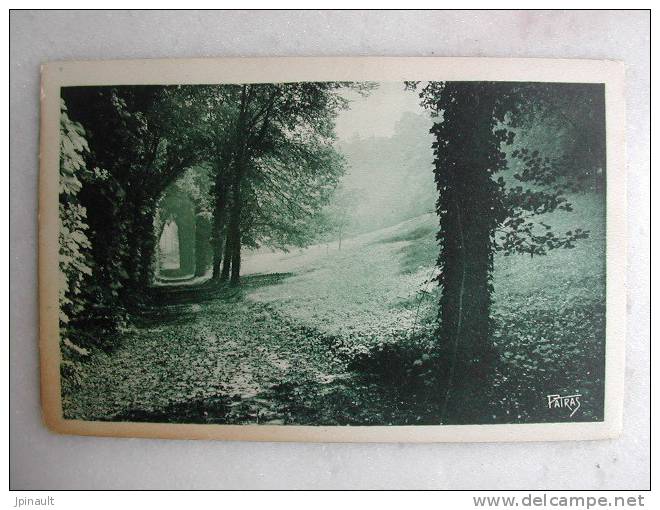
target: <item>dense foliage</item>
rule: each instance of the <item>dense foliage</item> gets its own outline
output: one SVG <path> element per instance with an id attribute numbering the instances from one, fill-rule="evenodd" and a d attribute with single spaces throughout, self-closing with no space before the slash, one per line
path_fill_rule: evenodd
<path id="1" fill-rule="evenodd" d="M 226 280 L 231 277 L 231 283 L 237 284 L 240 277 L 241 249 L 243 245 L 254 247 L 264 244 L 281 248 L 304 245 L 310 242 L 318 221 L 313 220 L 323 206 L 327 203 L 344 170 L 343 161 L 334 146 L 334 119 L 340 110 L 347 107 L 347 102 L 338 92 L 348 86 L 367 91 L 369 86 L 332 82 L 317 83 L 265 84 L 229 86 L 224 89 L 231 108 L 214 129 L 219 133 L 218 168 L 214 189 L 216 198 L 214 212 L 214 279 Z M 222 272 L 219 267 L 221 257 L 223 261 Z"/>
<path id="2" fill-rule="evenodd" d="M 447 416 L 451 390 L 458 370 L 463 381 L 482 381 L 490 372 L 494 355 L 491 317 L 493 256 L 495 251 L 541 255 L 554 248 L 573 248 L 577 240 L 587 237 L 589 232 L 579 228 L 557 234 L 549 224 L 534 221 L 534 217 L 558 210 L 572 210 L 564 194 L 569 185 L 569 176 L 597 174 L 604 167 L 604 112 L 597 107 L 602 87 L 586 85 L 549 85 L 476 82 L 429 82 L 420 91 L 421 104 L 438 119 L 431 130 L 434 135 L 435 173 L 438 192 L 437 210 L 440 222 L 437 238 L 440 245 L 438 281 L 441 289 L 439 315 L 438 347 L 443 370 L 444 398 L 443 418 Z M 582 119 L 581 130 L 571 120 L 565 121 L 572 136 L 565 140 L 558 158 L 542 157 L 538 149 L 526 146 L 515 148 L 510 154 L 518 163 L 516 173 L 496 176 L 507 170 L 507 158 L 503 146 L 514 144 L 516 129 L 538 124 L 548 130 L 548 123 L 543 123 L 544 116 Z M 572 165 L 579 165 L 581 172 L 574 172 Z"/>
<path id="3" fill-rule="evenodd" d="M 69 337 L 72 333 L 70 324 L 76 322 L 86 310 L 86 287 L 89 283 L 92 272 L 92 263 L 89 253 L 91 246 L 87 233 L 89 228 L 86 222 L 87 212 L 85 207 L 81 205 L 78 195 L 82 187 L 81 179 L 91 180 L 94 174 L 87 169 L 83 156 L 89 150 L 84 130 L 80 124 L 71 121 L 66 110 L 66 106 L 62 104 L 60 123 L 60 169 L 59 192 L 59 265 L 60 271 L 59 294 L 60 307 L 59 312 L 60 326 L 64 340 L 70 345 L 74 345 Z"/>
<path id="4" fill-rule="evenodd" d="M 63 89 L 62 189 L 63 249 L 66 278 L 62 299 L 65 322 L 73 309 L 86 311 L 78 314 L 77 328 L 87 346 L 114 347 L 113 332 L 121 328 L 129 311 L 148 303 L 159 236 L 165 220 L 159 213 L 166 190 L 176 189 L 194 202 L 197 251 L 201 253 L 211 243 L 210 264 L 201 256 L 194 273 L 201 276 L 211 264 L 214 278 L 239 282 L 242 245 L 284 247 L 308 245 L 318 233 L 318 213 L 329 200 L 344 170 L 344 162 L 334 146 L 334 117 L 348 104 L 339 92 L 348 86 L 366 92 L 370 86 L 328 82 L 310 83 L 203 86 L 72 87 Z M 79 281 L 93 269 L 94 274 L 82 295 Z M 85 168 L 104 169 L 90 173 Z"/>

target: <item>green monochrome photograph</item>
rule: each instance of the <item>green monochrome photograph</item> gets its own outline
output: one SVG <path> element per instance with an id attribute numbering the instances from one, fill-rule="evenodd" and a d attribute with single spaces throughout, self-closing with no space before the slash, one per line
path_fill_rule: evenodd
<path id="1" fill-rule="evenodd" d="M 173 61 L 133 66 L 131 71 L 93 75 L 103 62 L 44 70 L 41 212 L 42 391 L 47 422 L 67 432 L 178 437 L 228 437 L 223 431 L 249 430 L 249 438 L 297 438 L 277 431 L 311 431 L 313 440 L 351 440 L 350 431 L 361 431 L 360 440 L 391 440 L 386 431 L 433 430 L 426 440 L 462 440 L 461 429 L 477 431 L 469 439 L 515 439 L 553 439 L 554 426 L 568 439 L 610 437 L 619 431 L 623 333 L 612 335 L 622 306 L 621 251 L 612 232 L 623 191 L 617 67 L 596 61 L 586 64 L 546 60 L 546 67 L 506 60 L 499 79 L 492 78 L 497 61 L 461 71 L 464 61 L 443 59 L 350 59 L 332 82 L 324 59 L 275 63 L 265 59 L 242 62 L 208 60 L 212 73 L 194 77 L 181 60 L 180 81 L 172 78 Z M 520 437 L 511 437 L 510 425 L 520 426 Z"/>

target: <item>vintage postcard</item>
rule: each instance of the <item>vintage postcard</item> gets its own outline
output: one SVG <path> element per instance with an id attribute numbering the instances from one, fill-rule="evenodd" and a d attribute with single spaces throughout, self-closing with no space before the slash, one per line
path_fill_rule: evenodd
<path id="1" fill-rule="evenodd" d="M 611 438 L 621 433 L 625 329 L 626 206 L 622 64 L 610 61 L 464 58 L 268 58 L 69 62 L 44 64 L 42 87 L 39 274 L 43 414 L 47 426 L 59 433 L 118 436 L 276 441 L 537 441 Z"/>

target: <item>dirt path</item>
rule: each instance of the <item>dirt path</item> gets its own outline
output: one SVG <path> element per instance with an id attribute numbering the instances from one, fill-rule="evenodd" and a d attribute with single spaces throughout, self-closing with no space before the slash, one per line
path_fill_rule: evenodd
<path id="1" fill-rule="evenodd" d="M 170 420 L 175 414 L 182 421 L 235 422 L 284 422 L 292 420 L 288 407 L 304 405 L 305 395 L 297 395 L 295 388 L 321 386 L 343 376 L 344 368 L 332 355 L 329 338 L 278 314 L 270 305 L 244 300 L 236 291 L 182 287 L 158 291 L 160 304 L 142 319 L 138 326 L 125 333 L 121 348 L 109 355 L 99 354 L 85 369 L 80 383 L 64 401 L 65 416 L 80 419 L 121 419 L 158 421 L 159 417 Z M 256 283 L 246 278 L 246 288 Z"/>

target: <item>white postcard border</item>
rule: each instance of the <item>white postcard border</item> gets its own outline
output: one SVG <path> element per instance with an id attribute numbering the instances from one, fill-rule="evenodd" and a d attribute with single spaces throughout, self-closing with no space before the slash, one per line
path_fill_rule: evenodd
<path id="1" fill-rule="evenodd" d="M 55 62 L 42 65 L 40 158 L 39 259 L 40 341 L 42 409 L 44 423 L 56 433 L 109 436 L 270 441 L 354 442 L 458 442 L 579 440 L 612 438 L 621 434 L 625 359 L 627 223 L 624 105 L 624 68 L 622 62 L 581 60 L 419 57 L 274 57 L 270 58 L 167 59 L 72 62 Z M 77 85 L 199 84 L 321 81 L 341 81 L 516 81 L 604 83 L 606 88 L 607 156 L 607 276 L 605 418 L 603 422 L 577 423 L 434 426 L 335 426 L 171 424 L 81 421 L 62 419 L 59 366 L 60 360 L 58 312 L 58 200 L 60 87 Z"/>

